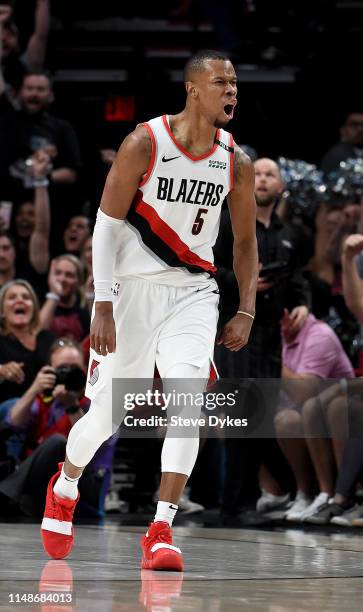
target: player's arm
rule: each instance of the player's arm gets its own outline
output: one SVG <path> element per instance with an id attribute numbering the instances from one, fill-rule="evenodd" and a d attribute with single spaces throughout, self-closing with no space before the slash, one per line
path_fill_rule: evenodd
<path id="1" fill-rule="evenodd" d="M 110 294 L 118 234 L 130 207 L 143 175 L 147 172 L 151 158 L 152 146 L 148 131 L 141 125 L 124 140 L 107 177 L 97 216 L 93 237 L 93 272 L 95 292 L 95 314 L 91 327 L 90 340 L 91 346 L 97 353 L 105 356 L 110 352 L 114 352 L 116 347 L 116 338 L 112 304 Z"/>
<path id="2" fill-rule="evenodd" d="M 254 194 L 255 183 L 254 168 L 251 160 L 236 146 L 234 160 L 234 188 L 228 196 L 228 202 L 234 239 L 233 256 L 233 262 L 234 272 L 238 283 L 240 299 L 239 310 L 247 314 L 237 314 L 225 325 L 218 340 L 218 344 L 223 344 L 231 350 L 238 351 L 247 343 L 252 325 L 255 312 L 255 303 L 258 272 L 258 255 L 256 235 L 256 204 Z"/>

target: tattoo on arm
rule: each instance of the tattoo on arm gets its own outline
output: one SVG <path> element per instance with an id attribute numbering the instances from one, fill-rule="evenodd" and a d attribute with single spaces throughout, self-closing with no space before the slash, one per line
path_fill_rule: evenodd
<path id="1" fill-rule="evenodd" d="M 245 167 L 251 165 L 251 160 L 239 147 L 235 145 L 234 158 L 234 181 L 239 184 L 243 179 Z"/>

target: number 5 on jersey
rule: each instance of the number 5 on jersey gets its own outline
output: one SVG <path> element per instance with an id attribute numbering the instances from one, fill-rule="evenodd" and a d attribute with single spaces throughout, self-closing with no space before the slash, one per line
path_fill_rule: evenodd
<path id="1" fill-rule="evenodd" d="M 203 208 L 199 209 L 192 227 L 192 233 L 193 235 L 197 235 L 199 234 L 201 230 L 205 220 L 202 216 L 203 214 L 207 214 L 208 213 L 208 209 L 201 209 Z"/>

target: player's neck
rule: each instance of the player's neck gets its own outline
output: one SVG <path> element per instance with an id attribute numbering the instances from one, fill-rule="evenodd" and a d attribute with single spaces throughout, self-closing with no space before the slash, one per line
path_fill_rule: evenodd
<path id="1" fill-rule="evenodd" d="M 215 126 L 210 125 L 203 116 L 197 116 L 186 108 L 180 113 L 169 118 L 170 123 L 170 127 L 176 140 L 187 150 L 191 153 L 197 155 L 201 155 L 209 151 L 213 146 L 217 130 Z"/>

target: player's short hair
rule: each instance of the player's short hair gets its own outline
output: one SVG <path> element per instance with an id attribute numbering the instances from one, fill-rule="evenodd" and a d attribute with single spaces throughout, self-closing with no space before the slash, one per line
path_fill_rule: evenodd
<path id="1" fill-rule="evenodd" d="M 184 68 L 184 82 L 192 80 L 193 76 L 196 72 L 202 72 L 205 68 L 204 64 L 206 60 L 218 60 L 229 61 L 229 57 L 223 52 L 214 50 L 200 50 L 189 58 Z"/>

